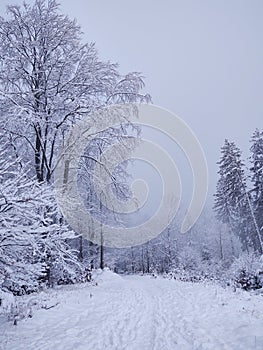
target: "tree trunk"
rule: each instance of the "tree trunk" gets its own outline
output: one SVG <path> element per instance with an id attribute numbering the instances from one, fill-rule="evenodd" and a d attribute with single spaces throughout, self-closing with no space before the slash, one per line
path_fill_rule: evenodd
<path id="1" fill-rule="evenodd" d="M 83 237 L 82 234 L 79 238 L 79 259 L 81 263 L 83 260 Z"/>
<path id="2" fill-rule="evenodd" d="M 101 229 L 101 238 L 100 253 L 100 268 L 103 269 L 104 269 L 104 252 L 103 237 L 103 233 Z"/>
<path id="3" fill-rule="evenodd" d="M 223 253 L 222 240 L 222 236 L 221 227 L 219 230 L 219 241 L 220 255 L 220 259 L 223 260 L 224 256 L 223 258 Z"/>
<path id="4" fill-rule="evenodd" d="M 43 174 L 41 170 L 41 130 L 39 126 L 37 126 L 35 127 L 36 135 L 35 154 L 35 166 L 37 178 L 39 182 L 42 182 L 43 180 Z"/>

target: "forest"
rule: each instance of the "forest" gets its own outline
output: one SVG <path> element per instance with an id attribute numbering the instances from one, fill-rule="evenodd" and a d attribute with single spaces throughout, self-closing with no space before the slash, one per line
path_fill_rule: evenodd
<path id="1" fill-rule="evenodd" d="M 102 270 L 115 272 L 120 275 L 146 275 L 185 282 L 212 283 L 235 290 L 260 291 L 263 285 L 263 130 L 256 129 L 252 135 L 247 135 L 250 145 L 250 150 L 242 150 L 231 140 L 226 139 L 222 145 L 220 159 L 216 160 L 219 173 L 209 175 L 218 178 L 212 207 L 206 207 L 195 225 L 185 234 L 180 234 L 179 219 L 169 220 L 170 213 L 175 205 L 175 198 L 171 197 L 167 207 L 167 227 L 159 236 L 141 245 L 119 249 L 97 244 L 78 234 L 71 228 L 57 203 L 54 188 L 54 175 L 60 150 L 70 130 L 77 122 L 110 105 L 136 103 L 151 104 L 155 97 L 148 94 L 143 74 L 136 72 L 120 73 L 118 64 L 101 60 L 94 43 L 84 43 L 81 28 L 76 21 L 61 13 L 59 5 L 55 0 L 36 0 L 34 4 L 14 5 L 8 6 L 8 16 L 0 18 L 0 291 L 0 306 L 6 296 L 11 294 L 17 298 L 66 285 L 92 283 L 93 277 Z M 98 133 L 86 147 L 80 162 L 78 172 L 79 191 L 87 208 L 97 220 L 109 220 L 119 225 L 118 213 L 110 213 L 102 206 L 93 186 L 94 169 L 100 161 L 100 155 L 116 142 L 122 143 L 128 138 L 140 139 L 140 127 L 120 119 L 120 125 Z M 111 186 L 118 197 L 124 201 L 131 196 L 127 163 L 123 161 L 111 174 Z M 249 159 L 243 158 L 242 151 L 250 151 Z M 91 224 L 87 229 L 91 235 L 94 228 Z M 14 309 L 8 311 L 14 318 Z"/>
<path id="2" fill-rule="evenodd" d="M 242 270 L 243 259 L 253 259 L 253 266 L 262 252 L 263 212 L 263 132 L 257 129 L 251 137 L 250 158 L 245 165 L 241 157 L 241 152 L 235 144 L 226 140 L 222 148 L 222 155 L 219 163 L 219 177 L 215 198 L 214 210 L 217 220 L 211 220 L 210 215 L 205 213 L 189 234 L 182 238 L 175 221 L 158 238 L 142 246 L 120 251 L 109 249 L 97 246 L 81 237 L 76 238 L 60 213 L 53 194 L 53 174 L 58 150 L 65 134 L 78 118 L 110 104 L 136 102 L 150 102 L 150 96 L 141 92 L 144 85 L 143 77 L 136 71 L 121 77 L 116 64 L 100 61 L 94 44 L 81 44 L 81 30 L 77 24 L 58 12 L 58 5 L 52 0 L 47 8 L 44 1 L 37 1 L 33 7 L 29 6 L 22 10 L 15 6 L 9 6 L 9 20 L 1 19 L 1 145 L 1 284 L 18 295 L 36 290 L 41 284 L 72 283 L 85 279 L 86 269 L 109 267 L 123 272 L 176 273 L 187 275 L 191 278 L 218 278 L 226 273 L 233 262 L 239 261 Z M 125 127 L 108 131 L 105 135 L 99 134 L 87 148 L 86 153 L 94 156 L 81 159 L 85 163 L 80 169 L 80 183 L 85 194 L 87 204 L 99 213 L 100 209 L 92 196 L 92 169 L 100 151 L 106 148 L 108 144 L 125 137 L 128 131 Z M 121 168 L 114 184 L 128 197 L 128 190 L 125 184 L 125 168 Z M 251 273 L 256 274 L 256 265 Z M 174 206 L 172 197 L 170 206 Z"/>

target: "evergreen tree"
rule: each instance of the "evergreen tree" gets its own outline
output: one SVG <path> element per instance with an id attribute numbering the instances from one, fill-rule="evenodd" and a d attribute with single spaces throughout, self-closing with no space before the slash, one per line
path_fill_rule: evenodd
<path id="1" fill-rule="evenodd" d="M 219 178 L 215 195 L 215 200 L 214 209 L 218 220 L 228 225 L 233 233 L 237 234 L 241 241 L 244 248 L 251 244 L 248 231 L 251 221 L 251 217 L 249 207 L 249 198 L 246 189 L 246 181 L 244 171 L 244 165 L 241 159 L 241 153 L 235 143 L 225 140 L 223 147 L 221 149 L 222 155 L 220 161 L 218 162 L 219 166 Z"/>
<path id="2" fill-rule="evenodd" d="M 260 233 L 262 240 L 263 238 L 263 132 L 256 129 L 252 136 L 251 140 L 252 144 L 250 150 L 252 154 L 251 157 L 252 166 L 251 170 L 252 174 L 251 178 L 253 186 L 252 192 L 253 194 L 253 204 L 255 215 L 256 220 Z"/>

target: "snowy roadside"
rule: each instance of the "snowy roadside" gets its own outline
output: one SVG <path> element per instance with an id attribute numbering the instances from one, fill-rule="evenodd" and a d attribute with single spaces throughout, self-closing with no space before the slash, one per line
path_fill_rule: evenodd
<path id="1" fill-rule="evenodd" d="M 94 275 L 96 283 L 92 284 L 66 286 L 48 290 L 32 297 L 37 299 L 38 303 L 33 312 L 33 317 L 18 321 L 18 326 L 12 326 L 10 322 L 3 322 L 0 326 L 0 350 L 7 350 L 61 350 L 99 350 L 103 349 L 130 350 L 158 350 L 162 349 L 171 350 L 179 349 L 184 350 L 220 350 L 263 349 L 263 295 L 256 295 L 239 290 L 235 293 L 229 288 L 225 289 L 211 284 L 180 282 L 159 277 L 155 278 L 148 276 L 120 276 L 108 271 Z"/>

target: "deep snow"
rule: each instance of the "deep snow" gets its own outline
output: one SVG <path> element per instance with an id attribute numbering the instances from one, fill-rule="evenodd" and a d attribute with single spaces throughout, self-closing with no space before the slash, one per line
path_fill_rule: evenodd
<path id="1" fill-rule="evenodd" d="M 42 304 L 45 308 L 34 310 L 33 317 L 19 321 L 17 326 L 12 326 L 10 322 L 3 322 L 0 326 L 0 350 L 6 350 L 127 350 L 201 350 L 210 349 L 216 350 L 263 349 L 263 295 L 253 295 L 240 291 L 235 292 L 213 285 L 181 282 L 162 278 L 152 278 L 148 276 L 129 276 L 121 277 L 109 271 L 105 271 L 95 277 L 98 285 L 83 285 L 62 287 L 41 293 L 38 297 L 42 300 Z"/>

